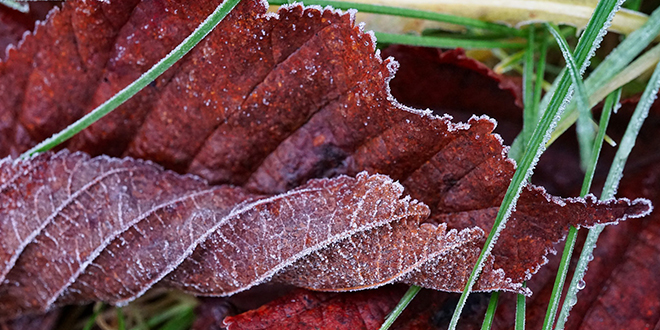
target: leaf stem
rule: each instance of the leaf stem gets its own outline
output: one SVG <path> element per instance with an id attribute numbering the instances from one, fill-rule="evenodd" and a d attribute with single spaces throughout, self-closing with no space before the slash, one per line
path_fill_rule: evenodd
<path id="1" fill-rule="evenodd" d="M 184 56 L 213 30 L 241 0 L 226 0 L 214 10 L 214 12 L 204 20 L 194 32 L 187 37 L 171 52 L 140 77 L 91 112 L 63 130 L 38 144 L 20 156 L 25 158 L 40 152 L 49 150 L 72 137 L 76 134 L 89 126 L 115 109 L 140 91 L 168 69 L 176 62 Z"/>

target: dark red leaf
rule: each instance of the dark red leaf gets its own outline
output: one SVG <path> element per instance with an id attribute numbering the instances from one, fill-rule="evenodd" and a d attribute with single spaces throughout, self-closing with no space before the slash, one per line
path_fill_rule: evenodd
<path id="1" fill-rule="evenodd" d="M 660 263 L 656 258 L 657 244 L 657 214 L 653 214 L 641 221 L 625 222 L 614 228 L 606 228 L 601 236 L 586 278 L 586 287 L 578 295 L 578 303 L 573 309 L 567 325 L 567 329 L 588 328 L 598 329 L 621 328 L 654 328 L 660 320 L 660 311 L 653 297 L 660 295 L 660 287 L 654 275 Z M 442 70 L 446 58 L 433 51 L 398 46 L 384 52 L 402 58 L 398 76 L 392 81 L 393 93 L 398 99 L 406 99 L 413 104 L 421 103 L 432 109 L 442 109 L 446 104 L 466 99 L 440 93 L 441 97 L 431 94 L 435 86 L 452 78 L 463 80 L 468 73 L 463 72 L 459 75 L 445 75 L 448 70 L 462 70 L 458 68 Z M 645 123 L 627 166 L 619 194 L 625 196 L 648 198 L 656 203 L 660 202 L 657 170 L 657 133 L 660 120 L 660 107 L 655 103 Z M 577 193 L 582 180 L 575 135 L 570 131 L 545 152 L 532 180 L 548 186 L 555 192 L 567 195 Z M 548 267 L 532 279 L 528 284 L 535 294 L 528 299 L 526 322 L 528 328 L 540 328 L 545 317 L 547 305 L 555 278 L 559 255 L 555 256 Z M 513 137 L 520 129 L 520 114 L 513 117 L 510 111 L 514 105 L 513 100 L 499 96 L 499 102 L 490 108 L 483 107 L 483 113 L 500 118 L 498 130 L 502 135 Z M 510 329 L 514 326 L 515 295 L 502 295 L 494 329 Z M 627 100 L 612 122 L 607 134 L 619 141 L 627 122 L 637 100 Z M 496 86 L 500 78 L 492 79 L 493 72 L 483 75 L 471 75 L 472 79 L 485 79 L 486 81 L 472 81 L 469 85 L 486 86 Z M 459 118 L 473 114 L 468 105 L 478 100 L 468 99 L 466 105 L 459 104 L 450 112 Z M 412 90 L 425 90 L 428 94 L 420 93 L 410 94 L 399 77 L 420 82 Z M 616 149 L 605 144 L 601 164 L 609 164 Z M 607 166 L 600 166 L 597 175 L 595 192 L 599 190 L 607 170 Z M 421 73 L 439 71 L 422 79 Z M 574 263 L 579 254 L 579 250 L 574 253 Z M 582 245 L 584 234 L 577 244 Z M 462 328 L 468 326 L 461 321 Z M 464 321 L 470 317 L 464 314 Z"/>
<path id="2" fill-rule="evenodd" d="M 278 328 L 285 329 L 311 329 L 320 327 L 326 329 L 378 329 L 388 313 L 397 303 L 405 291 L 403 287 L 387 287 L 382 289 L 340 295 L 331 293 L 316 292 L 304 290 L 297 290 L 258 309 L 232 317 L 228 317 L 224 322 L 228 330 L 247 329 L 253 330 Z"/>
<path id="3" fill-rule="evenodd" d="M 154 160 L 174 170 L 197 174 L 215 183 L 231 183 L 245 188 L 214 187 L 240 192 L 236 200 L 224 201 L 225 211 L 243 199 L 257 198 L 255 194 L 290 194 L 291 190 L 313 178 L 346 174 L 354 176 L 363 171 L 386 174 L 401 182 L 409 194 L 430 206 L 432 222 L 447 223 L 450 228 L 480 227 L 488 232 L 514 170 L 514 164 L 506 158 L 500 137 L 492 133 L 496 123 L 486 117 L 472 117 L 464 124 L 400 105 L 389 94 L 388 83 L 396 64 L 374 52 L 373 38 L 354 25 L 349 14 L 315 8 L 285 7 L 272 17 L 260 1 L 243 1 L 218 28 L 182 61 L 128 103 L 70 141 L 67 147 L 96 154 L 125 155 Z M 144 1 L 102 2 L 71 1 L 23 41 L 0 66 L 0 155 L 16 155 L 40 140 L 65 127 L 136 78 L 177 44 L 218 4 L 210 2 Z M 530 186 L 524 189 L 519 203 L 493 254 L 490 267 L 477 290 L 506 287 L 513 290 L 539 268 L 553 244 L 564 236 L 569 224 L 584 225 L 615 222 L 625 217 L 644 214 L 650 207 L 645 201 L 596 203 L 591 198 L 562 200 L 548 196 L 542 189 Z M 168 278 L 169 283 L 198 293 L 227 294 L 260 282 L 254 279 L 238 284 L 221 281 L 207 285 L 241 263 L 266 269 L 264 278 L 276 273 L 274 264 L 259 266 L 228 258 L 220 269 L 198 265 L 218 266 L 219 248 L 241 250 L 225 244 L 220 230 L 207 243 L 214 248 L 195 254 Z M 341 257 L 357 266 L 346 271 L 360 274 L 369 260 L 358 253 L 369 253 L 349 245 L 317 250 L 278 277 L 305 287 L 328 289 L 338 282 L 308 270 L 337 268 Z M 383 267 L 383 278 L 369 279 L 372 287 L 396 279 L 427 285 L 428 274 L 443 273 L 443 263 L 459 261 L 461 254 L 445 254 L 453 245 L 436 249 L 415 250 L 418 244 L 408 248 L 424 256 L 402 272 L 387 273 Z M 129 300 L 146 288 L 139 283 L 129 283 L 130 271 L 106 283 L 103 268 L 87 268 L 90 277 L 105 283 L 91 288 L 79 283 L 60 301 L 89 297 L 115 302 Z M 424 242 L 445 229 L 443 225 L 417 225 L 418 219 L 401 221 L 402 227 L 414 228 L 414 236 L 387 234 L 388 226 L 372 230 L 382 235 L 362 237 L 377 244 L 381 239 L 395 238 L 402 242 Z M 453 272 L 452 280 L 434 286 L 448 291 L 461 291 L 480 243 L 475 241 Z M 42 308 L 57 299 L 63 287 L 56 287 L 46 298 L 28 303 Z M 146 280 L 150 286 L 172 269 L 165 262 L 155 276 Z M 150 239 L 129 230 L 121 234 L 137 241 Z M 119 243 L 113 243 L 102 254 L 100 246 L 91 247 L 101 259 Z M 213 273 L 192 280 L 191 270 L 200 269 Z M 344 281 L 341 288 L 367 287 L 359 282 Z M 457 54 L 454 61 L 469 68 L 473 63 Z M 126 261 L 114 261 L 115 268 L 127 268 Z M 350 251 L 358 257 L 343 256 L 336 251 Z M 17 282 L 30 280 L 10 272 Z M 124 250 L 125 258 L 142 258 Z M 23 247 L 32 240 L 21 235 Z M 25 303 L 7 298 L 9 305 Z M 40 226 L 55 227 L 45 220 Z M 50 241 L 44 234 L 36 240 Z M 193 237 L 186 246 L 197 244 Z M 65 259 L 77 254 L 63 253 Z M 88 263 L 97 255 L 90 253 Z"/>

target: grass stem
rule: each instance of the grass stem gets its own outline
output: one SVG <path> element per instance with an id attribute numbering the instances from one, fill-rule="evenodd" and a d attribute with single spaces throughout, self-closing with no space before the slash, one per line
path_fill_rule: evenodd
<path id="1" fill-rule="evenodd" d="M 492 326 L 499 299 L 500 293 L 499 291 L 494 291 L 491 295 L 485 316 L 482 325 L 481 330 L 488 330 L 492 328 Z"/>
<path id="2" fill-rule="evenodd" d="M 63 130 L 38 144 L 20 156 L 25 158 L 35 154 L 49 150 L 74 136 L 76 134 L 94 123 L 118 107 L 140 91 L 168 69 L 176 62 L 184 56 L 213 30 L 241 0 L 226 0 L 214 10 L 214 12 L 202 22 L 196 30 L 187 37 L 171 52 L 140 77 L 91 112 Z"/>
<path id="3" fill-rule="evenodd" d="M 389 329 L 394 322 L 395 322 L 398 317 L 405 309 L 408 305 L 421 289 L 419 286 L 412 285 L 407 291 L 392 311 L 387 317 L 385 321 L 379 329 L 381 330 L 385 330 Z"/>

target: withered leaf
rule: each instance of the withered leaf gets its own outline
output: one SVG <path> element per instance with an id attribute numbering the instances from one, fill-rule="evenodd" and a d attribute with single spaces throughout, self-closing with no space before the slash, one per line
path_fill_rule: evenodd
<path id="1" fill-rule="evenodd" d="M 405 286 L 391 285 L 377 289 L 338 295 L 333 293 L 313 292 L 302 290 L 296 290 L 263 306 L 238 315 L 227 317 L 224 322 L 217 322 L 218 325 L 225 324 L 228 330 L 246 330 L 269 329 L 274 327 L 300 330 L 313 328 L 336 329 L 378 329 L 382 324 L 387 314 L 399 301 L 404 294 Z M 432 329 L 446 329 L 458 299 L 456 295 L 450 296 L 434 290 L 422 290 L 392 325 L 391 329 L 421 330 Z M 482 319 L 488 300 L 487 294 L 472 294 L 465 304 L 466 315 L 475 315 L 478 323 L 462 319 L 461 328 L 480 328 Z"/>
<path id="2" fill-rule="evenodd" d="M 230 295 L 275 277 L 280 281 L 317 290 L 342 291 L 369 288 L 400 281 L 448 291 L 460 291 L 481 248 L 475 241 L 483 234 L 480 228 L 447 231 L 446 225 L 420 224 L 429 214 L 426 206 L 408 198 L 400 199 L 404 187 L 384 176 L 359 173 L 355 179 L 343 176 L 332 179 L 313 180 L 300 187 L 276 196 L 259 196 L 233 186 L 208 186 L 198 179 L 169 172 L 147 162 L 102 156 L 90 159 L 86 154 L 65 152 L 43 154 L 28 160 L 5 159 L 0 165 L 0 221 L 3 235 L 1 260 L 3 268 L 0 290 L 0 318 L 11 318 L 27 312 L 46 311 L 57 301 L 62 304 L 93 300 L 122 304 L 134 299 L 164 278 L 163 284 L 201 295 Z M 637 216 L 647 211 L 647 203 L 620 201 L 591 205 L 597 217 L 616 217 Z M 505 273 L 489 264 L 475 289 L 525 292 L 519 284 L 507 278 Z M 565 207 L 569 215 L 581 215 L 574 207 Z"/>
<path id="3" fill-rule="evenodd" d="M 240 191 L 246 202 L 261 195 L 287 194 L 310 179 L 343 174 L 354 176 L 363 171 L 386 174 L 401 182 L 410 195 L 430 206 L 432 225 L 415 226 L 424 218 L 409 217 L 399 223 L 417 228 L 412 237 L 390 234 L 388 225 L 370 229 L 384 237 L 366 237 L 376 242 L 388 236 L 417 243 L 447 228 L 481 228 L 488 231 L 515 167 L 506 157 L 500 138 L 491 132 L 496 124 L 487 117 L 471 117 L 466 124 L 451 123 L 451 119 L 402 106 L 390 96 L 387 84 L 396 65 L 392 59 L 382 60 L 375 50 L 372 35 L 363 33 L 348 15 L 328 9 L 306 8 L 296 5 L 282 8 L 277 15 L 265 14 L 265 6 L 259 1 L 242 1 L 226 20 L 187 57 L 132 100 L 72 140 L 67 147 L 96 154 L 126 155 L 155 161 L 173 170 L 197 174 L 214 183 L 230 183 L 244 188 L 199 188 Z M 101 2 L 70 1 L 17 47 L 0 66 L 0 137 L 0 153 L 15 155 L 79 117 L 132 81 L 179 42 L 218 3 L 168 0 L 153 2 L 136 0 Z M 492 277 L 483 276 L 484 290 L 502 286 L 514 290 L 543 264 L 552 244 L 564 236 L 568 225 L 593 225 L 645 214 L 651 207 L 644 201 L 559 200 L 532 186 L 525 189 L 509 224 L 493 254 Z M 441 259 L 458 263 L 442 290 L 461 291 L 475 254 L 447 254 L 451 241 L 447 249 L 425 250 L 406 276 L 381 272 L 390 279 L 375 279 L 374 286 L 396 279 L 423 285 L 428 273 L 443 273 Z M 225 275 L 240 264 L 264 271 L 254 279 L 236 283 L 216 281 L 223 272 L 214 273 L 208 286 L 184 276 L 192 272 L 181 266 L 165 282 L 202 294 L 226 294 L 259 282 L 259 276 L 275 275 L 277 264 L 262 266 L 225 258 Z M 348 270 L 359 275 L 367 258 L 349 258 L 330 248 L 314 250 L 314 255 L 277 275 L 283 279 L 295 278 L 301 286 L 328 290 L 326 278 L 305 270 L 316 267 L 337 268 L 334 257 L 343 257 L 359 267 Z M 130 299 L 145 289 L 141 284 L 123 289 L 129 276 L 99 285 L 75 284 L 63 295 L 62 301 L 74 301 L 92 291 L 96 298 L 118 303 Z M 191 257 L 183 261 L 193 269 L 199 264 L 211 264 L 219 252 L 201 249 L 206 244 L 261 257 L 252 247 L 222 244 L 227 237 L 220 228 Z M 100 238 L 110 248 L 87 247 L 109 260 L 123 242 Z M 41 309 L 55 300 L 64 288 L 58 287 L 47 297 L 29 302 Z M 141 221 L 129 230 L 108 229 L 141 241 Z M 80 277 L 97 278 L 108 269 L 89 265 Z M 163 268 L 145 282 L 154 283 L 173 268 L 160 263 Z M 361 288 L 359 281 L 341 283 L 351 288 Z M 7 277 L 20 268 L 22 255 Z M 55 222 L 44 221 L 45 234 Z M 303 270 L 307 278 L 297 276 L 295 269 Z M 199 239 L 192 237 L 187 244 L 194 246 Z M 353 249 L 349 238 L 347 245 L 338 248 Z M 55 241 L 38 235 L 36 240 Z M 474 242 L 474 251 L 479 251 L 479 242 Z M 77 252 L 66 256 L 76 260 Z M 121 269 L 127 262 L 116 261 Z M 398 262 L 409 257 L 404 252 Z"/>
<path id="4" fill-rule="evenodd" d="M 358 174 L 355 179 L 344 176 L 311 181 L 307 184 L 283 194 L 269 197 L 250 194 L 238 187 L 224 186 L 209 187 L 200 180 L 166 171 L 147 162 L 126 159 L 120 160 L 103 156 L 91 159 L 83 153 L 61 152 L 57 154 L 43 154 L 26 161 L 5 160 L 0 165 L 3 185 L 0 198 L 3 239 L 2 243 L 3 283 L 0 287 L 1 317 L 7 318 L 26 312 L 47 310 L 54 302 L 69 303 L 93 300 L 122 304 L 137 297 L 166 276 L 165 284 L 200 294 L 227 295 L 247 289 L 276 275 L 279 280 L 324 290 L 352 290 L 378 286 L 398 280 L 427 262 L 453 249 L 457 249 L 480 236 L 481 230 L 447 231 L 444 225 L 419 224 L 428 214 L 428 208 L 408 198 L 400 199 L 404 187 L 381 175 Z M 320 256 L 334 267 L 322 269 L 325 281 L 299 276 L 298 271 L 306 258 L 316 261 Z M 518 289 L 500 277 L 498 287 L 513 290 Z M 446 279 L 436 278 L 435 283 L 442 283 Z M 345 258 L 329 259 L 335 254 Z"/>
<path id="5" fill-rule="evenodd" d="M 224 323 L 228 330 L 252 330 L 277 328 L 294 329 L 305 329 L 316 328 L 320 325 L 327 329 L 376 329 L 381 325 L 387 314 L 397 303 L 405 291 L 403 287 L 389 287 L 384 289 L 352 293 L 348 295 L 297 290 L 258 309 L 225 319 Z"/>
<path id="6" fill-rule="evenodd" d="M 655 275 L 660 264 L 656 254 L 658 214 L 654 213 L 642 220 L 622 223 L 615 227 L 606 228 L 601 236 L 585 279 L 586 287 L 579 292 L 577 305 L 573 308 L 566 329 L 653 328 L 660 320 L 660 307 L 654 297 L 660 295 L 660 283 Z M 521 111 L 515 111 L 514 99 L 507 95 L 508 85 L 502 85 L 503 79 L 473 63 L 457 50 L 444 52 L 412 47 L 395 46 L 384 50 L 384 54 L 395 56 L 402 66 L 391 83 L 393 96 L 410 104 L 431 108 L 435 111 L 447 111 L 459 118 L 468 118 L 474 111 L 475 106 L 491 116 L 498 118 L 498 132 L 509 141 L 520 131 Z M 660 126 L 660 103 L 655 103 L 643 127 L 627 166 L 619 191 L 620 196 L 647 198 L 657 204 L 659 195 L 657 165 L 658 130 Z M 575 135 L 569 130 L 568 134 L 553 144 L 545 153 L 535 171 L 532 181 L 541 183 L 555 194 L 572 195 L 579 191 L 582 179 Z M 526 326 L 533 329 L 542 327 L 556 275 L 560 255 L 549 257 L 551 263 L 526 284 L 535 294 L 527 299 Z M 501 295 L 493 329 L 509 329 L 515 327 L 515 295 Z M 619 142 L 637 100 L 625 100 L 609 127 L 607 134 Z M 616 149 L 605 145 L 603 150 L 602 165 L 596 175 L 594 191 L 599 191 Z M 461 322 L 461 329 L 480 329 L 483 312 L 472 315 L 464 313 Z M 452 84 L 467 86 L 467 90 L 456 91 L 452 94 L 432 92 L 440 86 L 451 88 Z M 491 99 L 455 97 L 458 93 L 489 94 Z M 582 245 L 586 231 L 581 231 L 578 247 Z M 580 251 L 575 251 L 572 265 L 576 262 Z M 499 101 L 490 107 L 484 104 L 493 100 Z M 504 91 L 494 91 L 498 84 Z M 474 68 L 478 72 L 469 72 L 468 67 Z M 469 323 L 472 319 L 477 321 L 472 327 Z M 410 81 L 418 82 L 412 87 Z"/>

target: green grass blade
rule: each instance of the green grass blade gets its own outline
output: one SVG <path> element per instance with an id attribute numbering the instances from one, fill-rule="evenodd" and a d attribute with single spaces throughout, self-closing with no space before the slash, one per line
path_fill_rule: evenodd
<path id="1" fill-rule="evenodd" d="M 567 42 L 559 32 L 557 27 L 550 23 L 546 23 L 546 27 L 555 39 L 562 53 L 567 66 L 567 69 L 571 78 L 576 96 L 578 107 L 577 133 L 580 150 L 581 162 L 583 169 L 588 166 L 587 162 L 591 157 L 592 146 L 595 135 L 592 124 L 592 118 L 590 110 L 588 94 L 581 78 L 581 72 L 579 71 L 571 53 Z"/>
<path id="2" fill-rule="evenodd" d="M 159 329 L 162 330 L 183 330 L 190 329 L 193 323 L 195 318 L 195 314 L 194 309 L 191 305 L 188 308 L 181 311 L 181 313 L 168 321 Z"/>
<path id="3" fill-rule="evenodd" d="M 591 95 L 608 83 L 618 74 L 649 45 L 660 32 L 660 8 L 657 8 L 649 17 L 646 23 L 641 27 L 633 32 L 624 39 L 589 76 L 584 82 L 587 94 Z M 575 108 L 571 105 L 557 127 L 556 131 L 553 135 L 560 135 L 576 121 L 577 117 Z M 598 103 L 600 99 L 592 100 L 592 103 Z M 609 94 L 609 92 L 601 95 L 603 96 Z M 610 89 L 611 91 L 619 87 L 618 87 Z"/>
<path id="4" fill-rule="evenodd" d="M 542 329 L 547 330 L 552 329 L 566 278 L 570 264 L 570 261 L 576 244 L 578 231 L 576 227 L 571 226 L 568 233 L 565 246 L 557 273 L 549 304 L 544 321 Z M 605 136 L 605 132 L 607 128 L 614 103 L 617 104 L 620 96 L 620 89 L 618 91 L 608 96 L 601 115 L 598 134 L 594 142 L 592 156 L 587 165 L 587 170 L 584 178 L 580 196 L 583 197 L 589 192 L 593 177 Z"/>
<path id="5" fill-rule="evenodd" d="M 483 323 L 482 324 L 481 330 L 487 330 L 491 329 L 497 307 L 500 294 L 500 291 L 496 291 L 491 294 L 491 295 Z"/>
<path id="6" fill-rule="evenodd" d="M 355 9 L 361 12 L 388 15 L 419 19 L 454 24 L 486 30 L 503 33 L 514 36 L 523 36 L 522 31 L 502 24 L 491 23 L 476 19 L 457 16 L 429 11 L 381 5 L 341 1 L 323 0 L 301 0 L 306 5 L 311 5 L 330 6 L 342 10 Z M 269 0 L 270 5 L 281 5 L 289 3 L 287 0 Z"/>
<path id="7" fill-rule="evenodd" d="M 29 5 L 26 3 L 21 3 L 16 1 L 10 0 L 0 0 L 0 4 L 13 9 L 19 11 L 23 13 L 28 13 L 29 11 Z"/>
<path id="8" fill-rule="evenodd" d="M 177 305 L 162 312 L 150 318 L 146 323 L 147 327 L 150 329 L 169 320 L 179 318 L 189 310 L 194 309 L 195 306 L 188 303 L 183 303 Z"/>
<path id="9" fill-rule="evenodd" d="M 465 302 L 483 267 L 483 262 L 490 253 L 499 235 L 515 206 L 521 190 L 530 175 L 544 148 L 545 144 L 549 138 L 551 129 L 570 99 L 569 91 L 571 87 L 569 75 L 564 75 L 551 99 L 549 106 L 533 133 L 528 147 L 521 160 L 504 197 L 491 230 L 464 289 L 450 323 L 449 329 L 456 329 Z M 603 0 L 598 3 L 595 11 L 577 45 L 575 55 L 575 61 L 581 72 L 588 64 L 587 59 L 592 56 L 606 32 L 611 20 L 620 7 L 620 2 L 615 0 Z"/>
<path id="10" fill-rule="evenodd" d="M 100 302 L 98 302 L 94 305 L 93 309 L 93 313 L 85 324 L 83 328 L 83 330 L 91 330 L 94 326 L 98 317 L 104 306 L 104 304 Z"/>
<path id="11" fill-rule="evenodd" d="M 117 307 L 116 309 L 117 319 L 117 324 L 118 330 L 125 330 L 126 328 L 125 324 L 125 320 L 122 308 L 121 307 Z"/>
<path id="12" fill-rule="evenodd" d="M 628 0 L 624 5 L 626 9 L 637 11 L 639 11 L 642 1 L 643 0 Z"/>
<path id="13" fill-rule="evenodd" d="M 561 297 L 561 293 L 563 288 L 570 264 L 570 261 L 577 239 L 578 228 L 571 226 L 569 231 L 557 274 L 546 315 L 542 329 L 547 330 L 552 329 Z M 598 134 L 595 139 L 591 156 L 588 162 L 580 196 L 583 197 L 589 192 L 598 160 L 605 136 L 606 130 L 612 110 L 614 104 L 617 104 L 620 96 L 620 89 L 618 92 L 611 94 L 607 99 L 602 112 L 599 127 Z"/>
<path id="14" fill-rule="evenodd" d="M 419 286 L 412 285 L 407 291 L 392 311 L 387 317 L 386 319 L 379 329 L 381 330 L 385 330 L 389 329 L 394 322 L 395 322 L 398 317 L 405 309 L 408 305 L 421 289 Z"/>
<path id="15" fill-rule="evenodd" d="M 546 37 L 547 30 L 543 28 L 540 41 L 539 59 L 536 66 L 536 83 L 534 93 L 534 98 L 533 102 L 535 119 L 538 123 L 538 119 L 541 115 L 540 110 L 540 103 L 542 95 L 542 91 L 545 74 L 546 61 L 547 59 L 548 40 Z"/>
<path id="16" fill-rule="evenodd" d="M 60 132 L 45 140 L 21 155 L 21 158 L 28 157 L 37 153 L 46 151 L 69 139 L 79 132 L 88 127 L 98 120 L 112 111 L 152 82 L 186 54 L 212 31 L 241 0 L 227 0 L 216 8 L 214 12 L 201 23 L 199 27 L 171 52 L 140 77 L 91 112 Z"/>
<path id="17" fill-rule="evenodd" d="M 583 197 L 587 195 L 591 187 L 601 149 L 606 136 L 606 132 L 612 112 L 615 106 L 617 106 L 619 102 L 621 94 L 621 88 L 609 95 L 606 99 L 600 119 L 598 131 L 593 148 L 592 157 L 586 170 L 585 177 L 581 190 L 581 196 Z"/>
<path id="18" fill-rule="evenodd" d="M 619 183 L 623 175 L 623 169 L 632 149 L 635 145 L 635 141 L 643 123 L 647 117 L 651 106 L 655 100 L 660 84 L 660 63 L 658 63 L 650 80 L 637 105 L 622 139 L 612 164 L 612 168 L 608 174 L 602 194 L 601 198 L 606 199 L 613 198 L 618 188 Z"/>
<path id="19" fill-rule="evenodd" d="M 601 195 L 602 200 L 613 198 L 618 188 L 618 185 L 623 175 L 623 169 L 643 123 L 648 114 L 649 110 L 655 99 L 660 85 L 660 63 L 658 63 L 648 84 L 644 91 L 632 116 L 613 161 Z M 562 308 L 556 329 L 563 329 L 569 315 L 570 310 L 577 301 L 577 292 L 584 287 L 584 276 L 589 262 L 593 257 L 593 252 L 596 246 L 597 240 L 604 227 L 602 226 L 596 226 L 590 230 L 581 253 L 577 266 L 569 287 L 565 301 L 567 301 Z"/>
<path id="20" fill-rule="evenodd" d="M 555 319 L 561 296 L 561 290 L 563 289 L 567 273 L 570 265 L 569 262 L 576 244 L 578 229 L 571 225 L 566 239 L 566 243 L 562 255 L 561 263 L 557 272 L 551 296 L 542 328 L 544 330 L 551 330 L 553 326 Z"/>
<path id="21" fill-rule="evenodd" d="M 523 330 L 525 329 L 526 307 L 526 296 L 518 293 L 516 303 L 516 308 L 515 329 L 518 330 Z M 526 287 L 526 282 L 524 282 L 522 287 Z"/>
<path id="22" fill-rule="evenodd" d="M 525 43 L 517 40 L 501 39 L 503 40 L 489 40 L 465 39 L 442 37 L 409 35 L 395 34 L 379 32 L 374 32 L 378 42 L 383 43 L 399 44 L 415 46 L 419 46 L 441 48 L 456 48 L 475 49 L 506 48 L 519 49 L 525 47 Z"/>
<path id="23" fill-rule="evenodd" d="M 589 96 L 590 107 L 595 105 L 603 99 L 609 94 L 643 74 L 654 67 L 660 59 L 660 44 L 653 47 L 622 70 L 610 80 L 600 87 Z M 552 135 L 549 143 L 553 142 L 571 126 L 576 121 L 578 116 L 577 112 L 573 111 L 568 113 L 560 121 Z"/>
<path id="24" fill-rule="evenodd" d="M 506 56 L 502 58 L 500 62 L 494 66 L 493 71 L 499 74 L 502 74 L 509 71 L 518 65 L 524 59 L 526 54 L 526 50 L 522 50 L 515 53 L 511 55 L 505 54 Z"/>
<path id="25" fill-rule="evenodd" d="M 528 142 L 537 123 L 537 118 L 533 104 L 534 100 L 534 89 L 533 85 L 534 67 L 534 52 L 535 42 L 534 38 L 536 30 L 533 24 L 528 27 L 528 33 L 527 46 L 524 58 L 523 85 L 523 102 L 524 106 L 523 123 L 523 127 L 521 137 L 523 145 L 527 145 L 527 140 Z"/>
<path id="26" fill-rule="evenodd" d="M 523 121 L 532 120 L 527 117 L 533 117 L 534 126 L 537 125 L 539 118 L 542 114 L 541 109 L 547 108 L 547 104 L 542 108 L 541 102 L 545 73 L 547 56 L 548 42 L 546 35 L 546 29 L 541 29 L 540 50 L 540 54 L 539 59 L 536 65 L 536 73 L 533 98 L 532 107 L 531 111 L 526 110 L 523 117 Z M 523 153 L 526 144 L 525 139 L 521 132 L 512 143 L 509 153 L 509 157 L 515 160 L 519 160 Z M 553 94 L 557 86 L 552 84 L 547 94 Z M 559 80 L 556 81 L 558 84 Z"/>
<path id="27" fill-rule="evenodd" d="M 631 63 L 601 87 L 596 90 L 590 97 L 590 103 L 592 106 L 603 100 L 608 95 L 628 83 L 639 77 L 643 74 L 653 69 L 660 59 L 660 43 L 646 52 Z"/>

